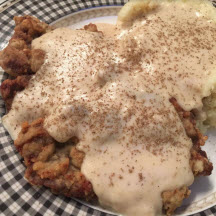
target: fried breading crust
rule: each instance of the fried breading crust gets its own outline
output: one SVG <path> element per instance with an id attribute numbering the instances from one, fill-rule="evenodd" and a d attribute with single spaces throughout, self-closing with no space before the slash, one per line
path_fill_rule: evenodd
<path id="1" fill-rule="evenodd" d="M 14 80 L 8 79 L 4 80 L 0 87 L 0 89 L 1 95 L 5 103 L 7 111 L 9 111 L 11 108 L 12 103 L 13 99 L 17 92 L 22 91 L 27 86 L 29 81 L 31 77 L 30 75 L 25 75 L 27 76 L 19 76 L 15 79 Z"/>
<path id="2" fill-rule="evenodd" d="M 5 49 L 0 52 L 0 65 L 5 71 L 7 73 L 13 76 L 32 74 L 36 72 L 44 62 L 45 55 L 44 51 L 36 49 L 31 49 L 31 41 L 34 39 L 51 30 L 51 27 L 47 24 L 38 20 L 39 19 L 27 15 L 22 17 L 14 17 L 14 19 L 16 26 L 14 30 L 14 34 L 10 40 L 8 45 Z"/>
<path id="3" fill-rule="evenodd" d="M 170 101 L 173 105 L 177 112 L 184 126 L 186 134 L 190 137 L 193 143 L 193 148 L 192 146 L 191 152 L 190 165 L 192 170 L 195 177 L 198 176 L 205 176 L 210 175 L 213 169 L 213 165 L 212 164 L 208 159 L 205 151 L 201 150 L 201 146 L 203 146 L 208 137 L 202 135 L 198 128 L 196 126 L 195 116 L 194 116 L 193 112 L 184 111 L 181 107 L 177 102 L 176 98 L 171 98 Z M 162 192 L 163 208 L 167 215 L 172 215 L 176 208 L 180 206 L 181 206 L 183 200 L 189 196 L 190 195 L 190 191 L 188 187 L 184 186 L 183 187 L 172 190 Z"/>
<path id="4" fill-rule="evenodd" d="M 16 26 L 14 30 L 14 34 L 12 37 L 12 39 L 20 39 L 24 40 L 27 44 L 30 44 L 33 39 L 38 37 L 47 32 L 51 30 L 51 27 L 47 24 L 41 21 L 35 17 L 27 15 L 19 17 L 17 16 L 14 17 L 15 24 Z"/>
<path id="5" fill-rule="evenodd" d="M 167 191 L 166 191 L 162 193 L 163 207 L 165 211 L 168 216 L 172 215 L 174 210 L 178 207 L 181 206 L 183 200 L 189 196 L 191 192 L 190 191 L 186 186 L 181 187 L 183 188 Z"/>
<path id="6" fill-rule="evenodd" d="M 207 140 L 207 136 L 202 135 L 198 128 L 196 126 L 195 116 L 194 116 L 193 112 L 184 111 L 177 102 L 176 98 L 171 98 L 170 101 L 173 105 L 178 113 L 179 116 L 184 126 L 186 133 L 191 139 L 193 143 L 193 146 L 191 150 L 191 157 L 190 162 L 191 168 L 194 174 L 194 176 L 206 176 L 210 175 L 213 169 L 213 164 L 208 160 L 206 152 L 201 149 L 201 145 L 202 147 L 204 145 L 206 140 Z"/>
<path id="7" fill-rule="evenodd" d="M 97 26 L 94 24 L 90 23 L 90 24 L 84 26 L 84 30 L 92 32 L 98 32 Z"/>
<path id="8" fill-rule="evenodd" d="M 30 124 L 26 122 L 22 124 L 22 129 L 17 139 L 14 143 L 17 149 L 23 157 L 25 164 L 27 167 L 25 174 L 25 176 L 30 183 L 34 185 L 43 185 L 47 187 L 51 188 L 52 192 L 58 194 L 62 194 L 69 197 L 74 197 L 87 200 L 91 200 L 95 199 L 95 195 L 91 184 L 79 170 L 81 166 L 84 157 L 84 153 L 77 150 L 75 146 L 76 142 L 76 139 L 71 140 L 64 144 L 57 143 L 43 128 L 43 119 L 38 119 Z"/>

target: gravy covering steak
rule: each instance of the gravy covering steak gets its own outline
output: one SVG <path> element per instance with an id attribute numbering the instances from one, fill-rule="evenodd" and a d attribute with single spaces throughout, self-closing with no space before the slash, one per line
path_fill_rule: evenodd
<path id="1" fill-rule="evenodd" d="M 179 2 L 162 2 L 152 11 L 138 18 L 131 23 L 120 23 L 116 25 L 98 25 L 98 31 L 73 30 L 66 28 L 59 28 L 47 33 L 32 41 L 32 48 L 43 50 L 46 54 L 44 63 L 37 72 L 30 80 L 26 88 L 15 96 L 9 113 L 3 117 L 3 122 L 13 139 L 17 139 L 23 121 L 30 122 L 40 117 L 44 118 L 43 126 L 50 136 L 60 143 L 64 143 L 73 137 L 78 137 L 79 141 L 77 148 L 86 154 L 80 170 L 92 184 L 94 190 L 101 204 L 106 207 L 110 207 L 123 214 L 143 216 L 160 215 L 162 210 L 162 201 L 161 194 L 165 191 L 192 185 L 194 177 L 190 164 L 191 150 L 193 144 L 191 138 L 187 136 L 184 126 L 177 111 L 169 99 L 175 98 L 184 111 L 198 110 L 200 113 L 202 109 L 202 99 L 210 95 L 216 80 L 215 70 L 216 66 L 216 26 L 215 22 L 199 13 L 190 4 Z"/>

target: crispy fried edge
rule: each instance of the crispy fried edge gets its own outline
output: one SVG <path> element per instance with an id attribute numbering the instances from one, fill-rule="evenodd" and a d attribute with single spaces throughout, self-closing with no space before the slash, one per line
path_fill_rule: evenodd
<path id="1" fill-rule="evenodd" d="M 13 99 L 17 92 L 21 91 L 26 88 L 31 77 L 30 75 L 19 76 L 15 78 L 17 79 L 11 80 L 12 79 L 7 79 L 3 81 L 0 87 L 1 96 L 5 103 L 7 112 L 11 109 L 11 104 L 12 106 Z"/>
<path id="2" fill-rule="evenodd" d="M 177 102 L 176 98 L 171 98 L 170 101 L 173 105 L 177 112 L 182 122 L 185 129 L 185 131 L 188 137 L 192 139 L 193 145 L 191 149 L 191 154 L 190 163 L 191 169 L 195 177 L 200 176 L 205 176 L 210 175 L 213 169 L 213 165 L 212 164 L 208 159 L 205 151 L 204 152 L 201 148 L 205 143 L 207 139 L 207 137 L 202 135 L 198 128 L 196 126 L 195 116 L 194 116 L 193 112 L 184 111 L 181 107 Z M 187 186 L 181 186 L 183 187 L 172 190 L 164 191 L 161 196 L 162 196 L 163 208 L 168 216 L 173 214 L 173 213 L 177 207 L 181 206 L 183 200 L 189 196 L 191 192 Z"/>
<path id="3" fill-rule="evenodd" d="M 34 17 L 26 15 L 27 16 L 17 17 L 15 15 L 14 20 L 16 25 L 14 29 L 14 34 L 10 40 L 8 45 L 5 49 L 0 52 L 0 65 L 5 71 L 7 73 L 12 76 L 26 75 L 35 73 L 44 62 L 45 54 L 43 50 L 31 49 L 31 42 L 34 38 L 38 37 L 52 29 L 49 25 L 45 23 Z M 35 64 L 37 60 L 37 67 Z"/>
<path id="4" fill-rule="evenodd" d="M 46 169 L 41 169 L 41 165 L 43 168 L 44 163 L 49 163 L 49 159 L 55 151 L 55 147 L 57 143 L 45 130 L 43 127 L 43 121 L 45 121 L 41 118 L 34 121 L 30 124 L 26 122 L 22 124 L 22 129 L 18 137 L 14 142 L 15 145 L 20 154 L 24 157 L 25 164 L 27 167 L 25 174 L 25 176 L 30 183 L 34 185 L 43 186 L 49 187 L 53 193 L 58 194 L 62 194 L 68 197 L 74 197 L 90 201 L 96 198 L 91 184 L 80 171 L 78 168 L 80 168 L 82 161 L 84 157 L 84 153 L 81 152 L 76 149 L 75 150 L 75 146 L 72 147 L 68 156 L 62 163 L 63 168 L 57 166 L 61 166 L 61 163 L 57 164 L 55 163 L 53 169 L 51 166 L 51 171 Z M 31 148 L 33 148 L 33 151 L 31 155 Z M 33 167 L 37 164 L 37 168 Z M 71 165 L 74 167 L 69 169 Z M 55 172 L 50 172 L 54 169 Z M 27 148 L 30 146 L 30 149 Z"/>

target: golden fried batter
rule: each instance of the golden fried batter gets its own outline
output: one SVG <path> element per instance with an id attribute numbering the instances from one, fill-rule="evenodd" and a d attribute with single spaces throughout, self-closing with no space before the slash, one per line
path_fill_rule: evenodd
<path id="1" fill-rule="evenodd" d="M 195 177 L 198 176 L 206 176 L 210 175 L 213 169 L 213 165 L 212 164 L 208 159 L 205 151 L 201 150 L 201 146 L 203 146 L 208 137 L 202 135 L 196 126 L 195 118 L 193 112 L 189 112 L 185 111 L 180 107 L 175 98 L 171 98 L 170 101 L 172 103 L 176 110 L 184 126 L 186 134 L 192 139 L 193 145 L 191 152 L 190 165 L 192 170 Z M 172 215 L 176 208 L 180 206 L 181 206 L 183 199 L 187 198 L 190 194 L 190 189 L 189 191 L 188 187 L 184 186 L 184 187 L 177 189 L 166 191 L 162 193 L 163 207 L 167 215 Z"/>
<path id="2" fill-rule="evenodd" d="M 36 18 L 29 16 L 24 16 L 22 17 L 14 17 L 16 25 L 13 36 L 10 40 L 8 46 L 4 50 L 0 52 L 0 65 L 5 71 L 7 73 L 13 76 L 25 75 L 35 73 L 40 67 L 43 64 L 45 55 L 44 51 L 40 50 L 31 50 L 30 45 L 31 47 L 31 42 L 34 38 L 38 37 L 52 29 L 45 23 L 40 21 Z"/>
<path id="3" fill-rule="evenodd" d="M 20 76 L 16 77 L 17 78 L 13 80 L 9 79 L 4 80 L 0 87 L 1 95 L 5 103 L 7 111 L 9 111 L 11 108 L 12 102 L 14 97 L 16 93 L 24 89 L 28 84 L 29 80 L 32 77 L 28 75 L 24 76 Z"/>
<path id="4" fill-rule="evenodd" d="M 180 118 L 183 123 L 186 132 L 189 138 L 190 137 L 191 138 L 193 142 L 193 146 L 191 150 L 191 156 L 190 163 L 194 176 L 206 176 L 211 174 L 213 167 L 212 163 L 208 160 L 207 156 L 205 151 L 201 150 L 201 146 L 203 146 L 208 137 L 204 136 L 203 136 L 196 126 L 196 123 L 195 118 L 193 112 L 189 112 L 185 111 L 180 107 L 175 98 L 171 98 L 170 101 L 173 105 L 178 113 Z"/>
<path id="5" fill-rule="evenodd" d="M 186 186 L 182 187 L 183 188 L 167 191 L 162 193 L 163 207 L 165 211 L 168 216 L 173 214 L 173 212 L 177 207 L 181 206 L 183 199 L 187 198 L 190 194 L 190 191 Z"/>
<path id="6" fill-rule="evenodd" d="M 81 167 L 80 166 L 84 157 L 84 154 L 75 148 L 75 141 L 76 139 L 68 141 L 65 145 L 57 143 L 43 128 L 43 119 L 37 119 L 29 125 L 28 123 L 23 123 L 22 129 L 17 140 L 15 140 L 15 145 L 17 149 L 23 157 L 27 168 L 25 176 L 31 184 L 36 185 L 43 185 L 51 188 L 54 193 L 63 194 L 66 196 L 73 197 L 81 198 L 87 200 L 91 200 L 95 198 L 91 183 L 85 178 L 77 167 Z"/>
<path id="7" fill-rule="evenodd" d="M 90 23 L 90 24 L 84 26 L 84 30 L 94 32 L 98 32 L 97 26 L 94 24 Z"/>

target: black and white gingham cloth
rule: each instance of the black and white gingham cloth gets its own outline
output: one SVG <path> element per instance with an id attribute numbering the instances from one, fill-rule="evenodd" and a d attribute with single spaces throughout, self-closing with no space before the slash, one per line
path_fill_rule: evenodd
<path id="1" fill-rule="evenodd" d="M 23 178 L 25 169 L 21 158 L 15 149 L 12 141 L 9 135 L 2 125 L 0 120 L 0 216 L 52 216 L 56 215 L 73 216 L 109 216 L 109 214 L 103 213 L 97 210 L 95 210 L 77 202 L 72 199 L 61 196 L 56 196 L 43 186 L 39 188 L 31 185 Z M 101 6 L 122 5 L 127 1 L 125 0 L 22 0 L 17 2 L 17 0 L 11 0 L 9 1 L 1 0 L 0 5 L 0 31 L 0 50 L 6 46 L 14 28 L 14 24 L 12 20 L 15 15 L 31 14 L 37 17 L 41 20 L 47 23 L 51 23 L 62 17 L 81 10 L 89 8 Z M 198 216 L 211 216 L 216 215 L 216 206 L 206 211 L 195 215 Z M 5 108 L 2 100 L 0 97 L 0 112 L 1 118 L 5 113 Z M 0 71 L 0 82 L 2 82 L 7 76 Z M 4 8 L 1 7 L 1 3 L 3 3 Z"/>

